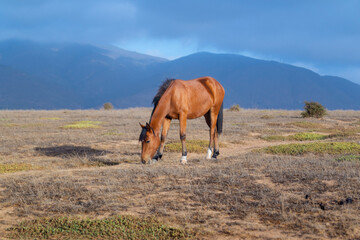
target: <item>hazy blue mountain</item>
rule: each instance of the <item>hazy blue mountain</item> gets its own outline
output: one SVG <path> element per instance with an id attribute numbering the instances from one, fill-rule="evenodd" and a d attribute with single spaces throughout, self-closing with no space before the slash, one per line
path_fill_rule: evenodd
<path id="1" fill-rule="evenodd" d="M 165 59 L 128 51 L 114 47 L 68 43 L 64 44 L 37 43 L 28 41 L 14 40 L 0 42 L 0 109 L 27 108 L 35 109 L 78 108 L 99 108 L 104 102 L 111 102 L 118 108 L 141 106 L 150 106 L 152 98 L 161 82 L 168 78 L 191 79 L 203 76 L 212 76 L 222 83 L 226 91 L 225 107 L 236 104 L 246 108 L 268 108 L 301 109 L 306 101 L 318 101 L 329 109 L 360 109 L 360 85 L 339 77 L 321 76 L 307 69 L 271 61 L 260 60 L 233 54 L 215 54 L 203 52 L 190 55 L 171 61 Z"/>
<path id="2" fill-rule="evenodd" d="M 188 79 L 207 75 L 212 76 L 222 83 L 226 91 L 226 105 L 237 104 L 246 108 L 269 108 L 298 109 L 303 108 L 304 101 L 317 101 L 321 103 L 329 109 L 360 109 L 360 85 L 339 77 L 323 76 L 307 69 L 273 61 L 269 61 L 259 60 L 239 55 L 229 54 L 196 53 L 170 62 L 163 63 L 157 69 L 159 78 L 163 78 L 167 76 L 183 79 Z"/>
<path id="3" fill-rule="evenodd" d="M 69 108 L 77 108 L 82 107 L 78 104 L 79 100 L 75 95 L 67 89 L 55 83 L 53 84 L 47 84 L 44 80 L 16 70 L 10 67 L 4 65 L 0 65 L 0 109 L 56 109 L 60 106 L 66 106 Z"/>
<path id="4" fill-rule="evenodd" d="M 89 45 L 79 44 L 44 44 L 27 41 L 15 40 L 0 42 L 0 64 L 11 66 L 12 68 L 36 78 L 45 79 L 42 83 L 45 86 L 61 86 L 78 97 L 72 106 L 64 102 L 63 104 L 57 104 L 57 108 L 73 108 L 73 106 L 78 106 L 82 108 L 92 108 L 101 106 L 105 101 L 116 101 L 116 99 L 127 97 L 134 95 L 139 91 L 138 82 L 145 75 L 146 65 L 167 61 L 164 59 L 145 55 L 116 48 L 112 49 L 101 48 Z M 24 91 L 26 91 L 36 94 L 37 89 L 26 88 Z M 6 107 L 11 108 L 11 102 L 9 102 Z M 10 79 L 3 74 L 3 79 Z M 1 109 L 6 106 L 0 106 Z"/>

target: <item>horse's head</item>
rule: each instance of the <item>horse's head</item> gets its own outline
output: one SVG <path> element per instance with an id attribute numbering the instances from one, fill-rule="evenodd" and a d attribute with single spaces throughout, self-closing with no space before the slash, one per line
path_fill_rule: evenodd
<path id="1" fill-rule="evenodd" d="M 143 128 L 142 129 L 139 139 L 142 143 L 141 160 L 142 163 L 146 163 L 151 161 L 151 160 L 155 155 L 158 148 L 160 144 L 160 140 L 159 136 L 156 136 L 156 134 L 153 129 L 147 122 L 145 126 L 141 124 L 139 125 Z"/>

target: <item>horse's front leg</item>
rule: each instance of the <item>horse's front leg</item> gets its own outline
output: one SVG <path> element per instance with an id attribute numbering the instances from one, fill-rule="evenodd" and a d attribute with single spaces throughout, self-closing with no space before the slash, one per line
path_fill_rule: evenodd
<path id="1" fill-rule="evenodd" d="M 156 161 L 161 159 L 163 154 L 163 151 L 167 135 L 170 126 L 171 120 L 172 119 L 166 118 L 165 118 L 162 129 L 160 145 L 156 155 L 153 159 L 153 160 L 157 160 Z"/>
<path id="2" fill-rule="evenodd" d="M 179 115 L 180 129 L 180 138 L 182 145 L 182 156 L 180 160 L 180 163 L 185 164 L 187 163 L 187 158 L 186 141 L 186 127 L 187 115 L 185 114 L 181 114 Z"/>

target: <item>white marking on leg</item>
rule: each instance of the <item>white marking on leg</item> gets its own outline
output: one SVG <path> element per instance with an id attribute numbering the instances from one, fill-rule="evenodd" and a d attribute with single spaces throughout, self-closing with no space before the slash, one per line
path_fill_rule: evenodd
<path id="1" fill-rule="evenodd" d="M 180 160 L 180 163 L 183 164 L 187 164 L 187 156 L 182 156 Z"/>
<path id="2" fill-rule="evenodd" d="M 211 148 L 208 148 L 206 158 L 208 160 L 210 160 L 212 155 L 212 151 Z"/>

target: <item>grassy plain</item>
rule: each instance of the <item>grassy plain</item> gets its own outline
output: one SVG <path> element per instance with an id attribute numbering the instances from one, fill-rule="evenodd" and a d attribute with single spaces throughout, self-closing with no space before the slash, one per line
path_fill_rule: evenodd
<path id="1" fill-rule="evenodd" d="M 168 137 L 169 145 L 161 161 L 151 165 L 140 164 L 139 122 L 146 123 L 152 110 L 148 108 L 136 108 L 127 110 L 39 111 L 0 111 L 0 239 L 36 238 L 61 239 L 116 239 L 120 238 L 179 239 L 329 239 L 360 239 L 360 111 L 329 111 L 327 116 L 322 119 L 302 119 L 299 111 L 257 110 L 224 111 L 224 129 L 221 139 L 220 155 L 218 160 L 205 161 L 206 147 L 209 133 L 203 118 L 188 121 L 187 138 L 193 147 L 188 149 L 188 164 L 184 166 L 179 163 L 181 152 L 179 137 L 178 120 L 173 120 Z"/>

